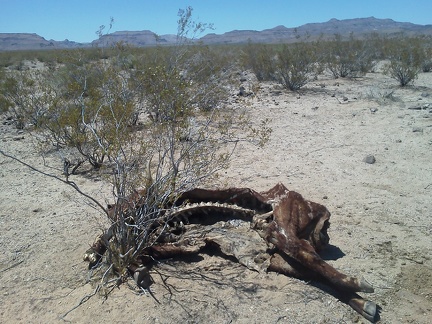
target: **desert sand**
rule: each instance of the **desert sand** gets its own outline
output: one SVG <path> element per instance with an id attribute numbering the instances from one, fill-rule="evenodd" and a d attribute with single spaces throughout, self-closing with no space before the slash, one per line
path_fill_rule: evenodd
<path id="1" fill-rule="evenodd" d="M 375 287 L 375 293 L 362 295 L 381 306 L 380 323 L 431 323 L 432 314 L 432 73 L 421 73 L 413 85 L 401 89 L 395 80 L 376 72 L 357 79 L 335 79 L 323 75 L 295 93 L 282 89 L 275 83 L 262 82 L 255 96 L 235 99 L 247 103 L 255 119 L 269 118 L 273 132 L 269 142 L 262 150 L 246 143 L 240 146 L 229 168 L 221 177 L 221 185 L 252 188 L 258 191 L 265 190 L 280 182 L 311 200 L 325 205 L 331 211 L 330 243 L 341 251 L 339 257 L 326 260 L 342 272 L 355 276 L 362 276 Z M 95 288 L 88 280 L 87 266 L 81 256 L 106 224 L 100 213 L 88 205 L 83 198 L 70 188 L 51 178 L 45 177 L 0 155 L 0 243 L 2 251 L 0 258 L 0 323 L 7 323 L 259 323 L 367 323 L 365 319 L 327 292 L 323 285 L 298 280 L 274 273 L 260 273 L 252 271 L 234 262 L 214 256 L 206 256 L 190 262 L 175 262 L 167 260 L 150 272 L 154 281 L 150 293 L 142 294 L 135 288 L 132 280 L 116 289 L 106 298 L 93 294 Z M 0 126 L 0 149 L 46 171 L 61 174 L 56 170 L 43 168 L 43 161 L 32 145 L 33 137 L 3 122 Z M 96 177 L 77 176 L 74 180 L 89 194 L 110 202 L 109 187 Z M 45 158 L 53 165 L 62 166 L 53 152 Z M 375 163 L 366 163 L 364 159 L 369 155 L 375 156 Z M 249 75 L 243 85 L 247 88 L 254 82 Z"/>

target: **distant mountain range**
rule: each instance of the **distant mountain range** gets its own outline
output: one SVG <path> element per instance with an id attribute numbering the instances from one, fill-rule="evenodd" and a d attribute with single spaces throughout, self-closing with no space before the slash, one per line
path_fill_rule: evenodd
<path id="1" fill-rule="evenodd" d="M 284 26 L 279 26 L 261 31 L 249 30 L 235 30 L 221 34 L 210 33 L 197 40 L 207 44 L 240 44 L 250 41 L 258 43 L 287 43 L 306 38 L 313 39 L 321 36 L 332 37 L 336 34 L 346 36 L 352 33 L 358 38 L 372 33 L 385 34 L 390 36 L 402 33 L 406 35 L 432 35 L 432 25 L 421 25 L 405 22 L 397 22 L 390 19 L 379 19 L 370 17 L 342 20 L 332 19 L 323 23 L 310 23 L 294 28 L 288 28 Z M 146 30 L 142 31 L 120 31 L 105 35 L 89 43 L 82 43 L 66 40 L 62 41 L 48 40 L 36 34 L 26 33 L 0 33 L 0 51 L 40 49 L 54 49 L 79 48 L 95 46 L 108 46 L 119 41 L 123 41 L 138 47 L 153 46 L 160 44 L 170 45 L 175 44 L 177 39 L 176 35 L 156 35 L 153 31 Z"/>

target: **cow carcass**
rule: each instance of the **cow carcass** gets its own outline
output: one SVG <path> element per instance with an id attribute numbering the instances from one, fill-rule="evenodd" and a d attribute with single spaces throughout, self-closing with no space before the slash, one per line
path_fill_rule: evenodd
<path id="1" fill-rule="evenodd" d="M 181 194 L 167 206 L 161 206 L 159 215 L 149 226 L 149 232 L 153 237 L 152 244 L 148 245 L 141 256 L 140 264 L 131 265 L 129 269 L 139 285 L 148 281 L 150 261 L 193 254 L 204 253 L 209 246 L 217 246 L 224 254 L 235 258 L 250 269 L 272 271 L 299 278 L 321 280 L 339 292 L 341 299 L 368 320 L 375 321 L 378 316 L 378 307 L 374 302 L 363 299 L 356 292 L 370 293 L 374 291 L 372 286 L 366 280 L 348 276 L 340 272 L 321 258 L 319 252 L 328 245 L 329 241 L 327 230 L 330 225 L 330 212 L 323 205 L 306 200 L 297 192 L 288 190 L 284 185 L 279 183 L 268 191 L 259 193 L 249 188 L 233 188 L 222 190 L 192 189 Z M 95 265 L 104 253 L 113 234 L 111 228 L 96 240 L 92 247 L 85 254 L 84 259 Z M 134 208 L 135 212 L 146 205 L 136 194 L 132 197 L 134 204 L 126 204 L 115 208 Z"/>

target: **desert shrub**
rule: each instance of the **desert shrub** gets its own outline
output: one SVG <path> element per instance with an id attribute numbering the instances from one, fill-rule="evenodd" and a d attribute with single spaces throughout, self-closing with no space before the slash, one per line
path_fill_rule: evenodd
<path id="1" fill-rule="evenodd" d="M 365 35 L 364 41 L 363 42 L 365 50 L 367 51 L 372 59 L 376 61 L 383 60 L 385 60 L 387 57 L 386 49 L 386 45 L 389 41 L 389 37 L 385 34 L 380 34 L 377 32 L 372 32 L 372 33 Z"/>
<path id="2" fill-rule="evenodd" d="M 387 53 L 389 62 L 386 65 L 383 72 L 399 82 L 400 86 L 405 86 L 411 83 L 416 79 L 421 68 L 421 66 L 424 61 L 424 49 L 422 46 L 422 40 L 418 38 L 399 37 L 392 40 L 392 41 L 388 46 Z"/>
<path id="3" fill-rule="evenodd" d="M 28 72 L 8 72 L 2 84 L 1 95 L 3 104 L 5 105 L 5 110 L 9 110 L 13 115 L 16 127 L 22 129 L 27 126 L 39 127 L 40 124 L 47 110 L 47 104 L 52 99 L 53 93 L 49 87 L 43 82 L 43 76 L 39 73 Z"/>
<path id="4" fill-rule="evenodd" d="M 6 81 L 6 73 L 3 67 L 0 67 L 0 113 L 4 113 L 6 112 L 11 108 L 13 104 L 4 96 L 5 88 L 6 86 L 7 88 Z"/>
<path id="5" fill-rule="evenodd" d="M 281 51 L 278 53 L 275 74 L 276 80 L 286 88 L 292 90 L 298 90 L 306 84 L 312 79 L 316 77 L 317 69 L 317 64 L 316 49 L 313 43 L 301 42 L 283 46 Z"/>
<path id="6" fill-rule="evenodd" d="M 191 54 L 183 65 L 181 74 L 184 79 L 190 86 L 191 100 L 190 104 L 202 111 L 212 111 L 228 99 L 230 89 L 233 87 L 238 87 L 232 79 L 232 73 L 238 65 L 238 61 L 235 57 L 235 53 L 224 52 L 218 51 L 207 46 L 201 45 L 191 49 Z"/>
<path id="7" fill-rule="evenodd" d="M 366 41 L 355 39 L 352 34 L 348 40 L 343 40 L 340 35 L 336 35 L 334 40 L 323 43 L 323 49 L 325 53 L 322 60 L 325 66 L 332 74 L 334 78 L 359 77 L 372 70 L 375 54 L 370 50 L 372 50 Z"/>
<path id="8" fill-rule="evenodd" d="M 29 56 L 29 51 L 3 51 L 5 52 L 0 52 L 0 66 L 5 67 L 12 67 L 17 70 L 21 70 L 23 66 L 23 62 L 29 58 L 29 57 L 33 58 L 33 53 L 31 54 L 32 56 Z"/>
<path id="9" fill-rule="evenodd" d="M 135 74 L 134 79 L 138 81 L 146 102 L 145 109 L 146 113 L 157 122 L 164 113 L 161 107 L 169 108 L 170 113 L 178 106 L 182 107 L 182 113 L 187 113 L 184 107 L 195 108 L 204 111 L 210 111 L 217 107 L 220 103 L 227 99 L 229 87 L 229 74 L 234 64 L 227 61 L 222 60 L 212 51 L 208 47 L 200 45 L 196 46 L 188 45 L 188 53 L 181 53 L 181 58 L 177 57 L 180 53 L 175 54 L 178 59 L 174 63 L 166 58 L 172 54 L 166 54 L 166 48 L 160 48 L 162 53 L 151 60 L 145 60 L 137 66 L 142 66 Z"/>
<path id="10" fill-rule="evenodd" d="M 421 66 L 421 70 L 424 72 L 431 72 L 432 70 L 432 47 L 431 40 L 429 39 L 424 46 L 424 58 L 422 61 Z"/>
<path id="11" fill-rule="evenodd" d="M 254 73 L 259 81 L 271 81 L 275 80 L 276 56 L 276 52 L 274 46 L 270 45 L 262 44 L 257 44 L 249 42 L 242 50 L 241 60 L 242 58 L 242 64 L 245 69 L 251 69 Z"/>
<path id="12" fill-rule="evenodd" d="M 85 159 L 95 168 L 100 168 L 105 160 L 116 145 L 127 138 L 130 133 L 130 125 L 135 113 L 135 97 L 130 79 L 120 63 L 102 61 L 88 62 L 83 52 L 74 51 L 72 56 L 65 55 L 63 66 L 55 69 L 46 69 L 17 73 L 7 79 L 4 88 L 4 95 L 8 101 L 13 104 L 11 108 L 19 127 L 26 127 L 30 130 L 38 131 L 46 143 L 50 143 L 58 148 L 70 147 L 83 157 L 77 160 Z"/>
<path id="13" fill-rule="evenodd" d="M 184 44 L 181 37 L 181 42 L 174 48 L 159 47 L 146 54 L 148 60 L 137 60 L 138 67 L 132 78 L 143 97 L 138 97 L 146 113 L 141 120 L 141 130 L 137 131 L 131 139 L 132 145 L 125 143 L 117 148 L 111 158 L 115 170 L 111 179 L 117 201 L 113 216 L 116 221 L 111 228 L 112 238 L 107 251 L 105 261 L 114 268 L 117 275 L 125 273 L 130 265 L 138 264 L 147 247 L 154 244 L 155 235 L 150 229 L 151 224 L 162 214 L 161 207 L 174 200 L 181 193 L 192 188 L 217 175 L 218 171 L 225 168 L 238 141 L 249 139 L 265 140 L 270 131 L 264 127 L 259 129 L 252 128 L 246 114 L 225 104 L 224 96 L 213 90 L 219 82 L 219 88 L 227 81 L 224 70 L 213 65 L 212 55 L 206 47 Z M 190 22 L 191 8 L 180 12 L 179 24 L 191 28 L 193 33 L 202 25 Z M 127 204 L 128 208 L 124 208 L 127 197 L 134 193 L 136 188 L 146 183 L 146 190 L 140 201 Z M 211 105 L 203 105 L 204 97 L 211 97 L 215 102 Z M 179 27 L 179 34 L 184 36 L 184 30 Z"/>
<path id="14" fill-rule="evenodd" d="M 7 51 L 2 51 L 4 52 L 0 52 L 0 67 L 2 67 L 2 68 L 10 66 L 12 63 L 12 53 Z"/>

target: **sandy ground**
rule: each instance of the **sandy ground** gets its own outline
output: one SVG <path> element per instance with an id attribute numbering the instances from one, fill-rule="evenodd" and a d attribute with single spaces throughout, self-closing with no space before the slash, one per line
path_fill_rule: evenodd
<path id="1" fill-rule="evenodd" d="M 246 99 L 257 118 L 268 117 L 274 132 L 269 143 L 263 150 L 242 144 L 232 164 L 222 178 L 226 185 L 264 190 L 279 182 L 300 193 L 307 199 L 324 204 L 332 213 L 330 235 L 332 244 L 342 251 L 339 259 L 327 261 L 346 274 L 365 277 L 375 288 L 375 292 L 366 296 L 382 307 L 380 323 L 431 323 L 432 316 L 432 74 L 420 74 L 413 87 L 399 88 L 396 81 L 375 72 L 357 80 L 337 80 L 323 77 L 309 84 L 299 93 L 288 92 L 271 83 L 264 83 L 255 97 Z M 92 323 L 360 323 L 366 322 L 349 307 L 316 285 L 273 273 L 256 273 L 235 263 L 213 256 L 206 256 L 188 263 L 167 261 L 151 272 L 155 283 L 152 287 L 153 296 L 140 294 L 124 285 L 112 292 L 108 299 L 98 296 L 87 298 L 95 289 L 87 280 L 87 264 L 82 261 L 82 255 L 104 224 L 99 214 L 71 189 L 50 178 L 44 177 L 0 155 L 0 289 L 0 323 L 49 323 L 53 322 Z M 31 145 L 31 137 L 18 131 L 11 125 L 0 125 L 0 148 L 36 166 L 41 166 L 43 162 Z M 80 177 L 75 180 L 88 192 L 99 197 L 107 190 L 103 182 L 90 178 Z M 362 160 L 368 155 L 374 155 L 377 161 L 370 165 Z"/>

